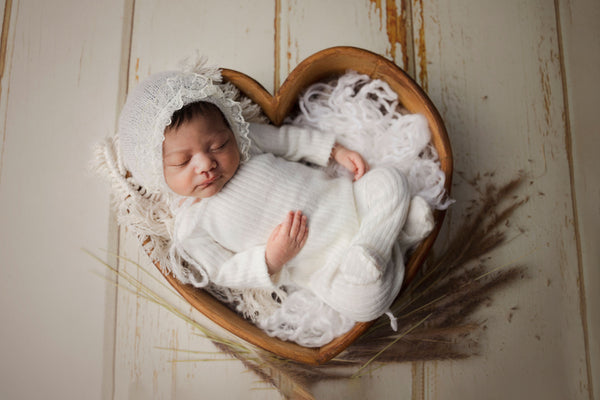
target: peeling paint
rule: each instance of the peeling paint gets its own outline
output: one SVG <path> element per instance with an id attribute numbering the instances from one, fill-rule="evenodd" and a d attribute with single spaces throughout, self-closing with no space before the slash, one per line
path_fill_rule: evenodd
<path id="1" fill-rule="evenodd" d="M 5 4 L 4 15 L 0 40 L 0 94 L 2 94 L 2 82 L 4 78 L 7 47 L 8 37 L 10 29 L 10 23 L 12 11 L 12 0 L 7 0 Z M 5 112 L 3 124 L 2 137 L 2 145 L 0 148 L 0 183 L 1 181 L 6 140 L 6 134 L 7 112 Z M 6 100 L 10 92 L 10 86 L 7 84 L 6 91 Z M 8 78 L 7 82 L 11 81 Z M 18 7 L 17 9 L 17 15 L 18 13 Z"/>
<path id="2" fill-rule="evenodd" d="M 401 47 L 403 64 L 403 68 L 406 70 L 413 70 L 411 62 L 411 59 L 414 63 L 413 39 L 412 30 L 412 9 L 410 0 L 401 0 L 401 7 L 399 19 L 398 40 Z"/>
<path id="3" fill-rule="evenodd" d="M 412 386 L 412 391 L 411 400 L 422 400 L 424 397 L 425 388 L 424 387 L 424 362 L 413 362 L 411 369 L 412 383 L 411 388 Z"/>
<path id="4" fill-rule="evenodd" d="M 375 10 L 380 11 L 378 12 L 379 18 L 379 26 L 381 30 L 383 22 L 382 7 L 381 0 L 369 0 L 372 5 L 374 6 Z"/>
<path id="5" fill-rule="evenodd" d="M 419 75 L 419 81 L 422 88 L 427 92 L 428 90 L 427 63 L 425 33 L 425 27 L 423 7 L 423 2 L 424 1 L 420 0 L 415 1 L 419 4 L 419 22 L 418 45 L 418 50 L 419 68 L 420 66 Z"/>
<path id="6" fill-rule="evenodd" d="M 393 59 L 396 59 L 396 45 L 402 41 L 400 40 L 404 40 L 404 49 L 406 46 L 406 36 L 401 28 L 399 23 L 398 12 L 396 4 L 394 0 L 388 0 L 386 3 L 386 30 L 389 42 L 391 46 L 391 55 Z"/>
<path id="7" fill-rule="evenodd" d="M 0 40 L 0 92 L 1 90 L 1 81 L 4 76 L 6 56 L 8 36 L 10 25 L 12 5 L 12 0 L 7 0 L 5 4 L 4 15 Z"/>
<path id="8" fill-rule="evenodd" d="M 135 76 L 135 80 L 136 84 L 139 83 L 139 69 L 140 61 L 139 57 L 137 58 L 136 59 Z"/>
<path id="9" fill-rule="evenodd" d="M 280 83 L 281 47 L 281 0 L 275 0 L 274 23 L 274 73 L 273 90 L 275 94 L 280 87 L 281 81 Z"/>
<path id="10" fill-rule="evenodd" d="M 292 36 L 291 31 L 291 24 L 287 23 L 287 50 L 286 54 L 287 64 L 287 69 L 286 71 L 288 75 L 291 70 L 291 36 Z M 291 4 L 288 3 L 288 9 L 287 11 L 289 16 L 291 13 Z"/>
<path id="11" fill-rule="evenodd" d="M 400 5 L 400 13 L 395 0 L 386 0 L 385 9 L 386 32 L 390 49 L 387 54 L 392 60 L 396 61 L 398 56 L 397 51 L 398 44 L 400 47 L 402 58 L 401 67 L 406 70 L 410 69 L 410 60 L 411 52 L 409 48 L 409 43 L 412 44 L 411 7 L 410 0 L 401 0 Z M 378 12 L 379 15 L 380 29 L 383 24 L 383 12 L 381 0 L 370 0 L 371 3 Z"/>
<path id="12" fill-rule="evenodd" d="M 371 4 L 375 7 L 375 9 L 379 11 L 380 19 L 380 23 L 382 20 L 382 16 L 381 12 L 382 8 L 382 4 L 381 0 L 369 0 Z"/>
<path id="13" fill-rule="evenodd" d="M 385 12 L 386 16 L 386 32 L 388 37 L 388 41 L 391 47 L 390 56 L 394 59 L 396 59 L 396 47 L 399 42 L 400 38 L 400 28 L 398 22 L 398 12 L 395 0 L 387 0 L 386 3 L 386 8 Z M 405 40 L 406 35 L 402 35 Z"/>

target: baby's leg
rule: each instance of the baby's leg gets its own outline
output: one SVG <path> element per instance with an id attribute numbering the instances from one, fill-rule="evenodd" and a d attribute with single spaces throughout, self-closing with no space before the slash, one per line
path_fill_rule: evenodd
<path id="1" fill-rule="evenodd" d="M 321 293 L 325 293 L 323 299 L 334 309 L 347 317 L 357 321 L 370 321 L 377 318 L 389 309 L 400 290 L 404 275 L 404 264 L 401 254 L 394 254 L 394 259 L 388 263 L 380 278 L 370 283 L 353 283 L 348 281 L 345 276 L 341 274 L 337 275 L 329 282 L 326 290 L 321 290 Z M 399 251 L 399 247 L 396 243 L 393 247 L 395 251 Z"/>
<path id="2" fill-rule="evenodd" d="M 435 224 L 431 208 L 424 198 L 416 196 L 412 198 L 406 221 L 399 235 L 399 243 L 404 253 L 408 249 L 419 243 L 423 239 L 430 234 L 433 229 Z"/>
<path id="3" fill-rule="evenodd" d="M 368 284 L 380 278 L 391 257 L 392 248 L 397 239 L 406 219 L 410 201 L 406 178 L 397 170 L 390 168 L 375 168 L 354 184 L 354 195 L 360 222 L 359 231 L 355 237 L 340 268 L 348 280 L 357 284 Z"/>

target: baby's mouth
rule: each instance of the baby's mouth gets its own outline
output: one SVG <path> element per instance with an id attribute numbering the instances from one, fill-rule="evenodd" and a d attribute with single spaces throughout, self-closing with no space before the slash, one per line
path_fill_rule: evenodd
<path id="1" fill-rule="evenodd" d="M 218 176 L 213 177 L 205 181 L 198 185 L 198 187 L 203 188 L 205 188 L 214 182 L 218 179 Z"/>

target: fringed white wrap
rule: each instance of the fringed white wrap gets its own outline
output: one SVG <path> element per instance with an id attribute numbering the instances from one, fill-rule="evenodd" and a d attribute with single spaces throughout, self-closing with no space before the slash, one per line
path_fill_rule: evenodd
<path id="1" fill-rule="evenodd" d="M 328 84 L 319 83 L 310 87 L 300 100 L 301 113 L 289 122 L 335 132 L 340 143 L 359 151 L 372 166 L 393 164 L 407 175 L 412 195 L 421 195 L 435 208 L 444 209 L 450 204 L 444 193 L 444 174 L 440 169 L 435 150 L 430 144 L 430 135 L 425 118 L 418 115 L 404 115 L 400 112 L 396 94 L 384 82 L 351 72 Z M 286 340 L 291 340 L 308 347 L 322 346 L 352 328 L 354 322 L 342 316 L 323 303 L 307 290 L 295 290 L 288 288 L 289 294 L 282 288 L 275 292 L 260 290 L 235 290 L 208 285 L 205 289 L 271 335 Z M 110 182 L 119 223 L 141 238 L 150 238 L 145 249 L 152 249 L 152 258 L 183 283 L 198 281 L 184 264 L 169 257 L 169 244 L 171 237 L 173 217 L 169 207 L 169 194 L 149 193 L 132 179 L 126 176 L 127 172 L 117 154 L 117 138 L 105 141 L 96 148 L 95 169 Z M 260 120 L 255 106 L 246 99 L 240 99 L 239 92 L 233 86 L 221 84 L 226 97 L 241 101 L 243 116 L 249 121 Z M 220 84 L 220 71 L 200 63 L 188 65 L 194 72 L 208 76 Z M 329 169 L 330 174 L 346 173 L 332 165 Z"/>
<path id="2" fill-rule="evenodd" d="M 351 149 L 358 150 L 371 166 L 391 165 L 403 172 L 408 179 L 411 195 L 423 197 L 435 209 L 446 209 L 451 203 L 444 192 L 445 176 L 440 167 L 437 153 L 430 142 L 431 136 L 425 116 L 418 114 L 408 114 L 400 108 L 397 94 L 382 80 L 372 80 L 366 75 L 349 72 L 331 83 L 316 83 L 306 90 L 299 103 L 301 113 L 290 121 L 293 124 L 312 127 L 323 131 L 334 132 L 339 143 Z M 329 172 L 335 175 L 346 172 L 340 166 L 332 165 Z"/>
<path id="3" fill-rule="evenodd" d="M 259 321 L 259 326 L 270 335 L 289 341 L 293 341 L 306 347 L 319 347 L 328 343 L 335 338 L 347 332 L 354 326 L 355 322 L 337 312 L 321 301 L 308 290 L 303 289 L 289 293 L 282 305 L 274 313 Z"/>

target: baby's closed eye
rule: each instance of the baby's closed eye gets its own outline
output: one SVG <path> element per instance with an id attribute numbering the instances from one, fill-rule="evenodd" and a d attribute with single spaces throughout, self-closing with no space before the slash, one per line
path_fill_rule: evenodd
<path id="1" fill-rule="evenodd" d="M 230 140 L 229 139 L 227 140 L 221 144 L 216 146 L 212 148 L 211 149 L 212 152 L 217 152 L 226 148 L 229 143 Z"/>
<path id="2" fill-rule="evenodd" d="M 182 167 L 188 164 L 191 158 L 187 157 L 171 157 L 173 158 L 169 158 L 164 161 L 165 165 L 169 167 Z"/>

